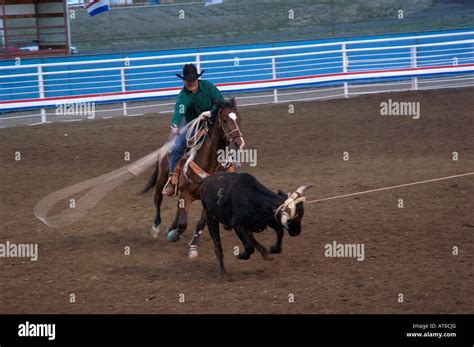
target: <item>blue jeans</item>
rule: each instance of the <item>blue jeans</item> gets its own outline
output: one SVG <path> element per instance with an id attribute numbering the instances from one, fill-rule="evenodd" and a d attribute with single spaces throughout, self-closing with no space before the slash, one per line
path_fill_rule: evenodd
<path id="1" fill-rule="evenodd" d="M 169 173 L 172 174 L 178 163 L 183 156 L 186 150 L 186 134 L 189 127 L 189 123 L 180 129 L 180 130 L 177 136 L 177 138 L 173 148 L 170 154 L 170 168 Z"/>

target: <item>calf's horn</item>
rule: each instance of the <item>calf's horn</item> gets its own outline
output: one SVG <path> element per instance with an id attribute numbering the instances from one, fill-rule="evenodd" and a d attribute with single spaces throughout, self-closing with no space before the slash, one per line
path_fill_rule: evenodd
<path id="1" fill-rule="evenodd" d="M 310 188 L 313 186 L 311 185 L 304 185 L 306 186 L 302 186 L 297 189 L 296 192 L 297 193 L 301 196 L 305 190 Z"/>

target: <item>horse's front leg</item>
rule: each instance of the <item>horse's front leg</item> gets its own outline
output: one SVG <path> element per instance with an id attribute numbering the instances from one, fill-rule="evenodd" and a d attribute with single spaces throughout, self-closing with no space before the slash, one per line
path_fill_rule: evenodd
<path id="1" fill-rule="evenodd" d="M 178 234 L 177 232 L 178 228 L 179 209 L 179 207 L 176 211 L 175 217 L 173 222 L 171 226 L 170 226 L 168 230 L 167 235 L 168 240 L 172 241 L 176 241 L 180 238 L 175 239 Z"/>
<path id="2" fill-rule="evenodd" d="M 201 216 L 197 224 L 192 238 L 188 246 L 188 258 L 192 260 L 198 257 L 198 248 L 200 240 L 201 235 L 205 227 L 207 219 L 206 218 L 206 213 L 204 209 L 203 209 L 201 213 Z"/>

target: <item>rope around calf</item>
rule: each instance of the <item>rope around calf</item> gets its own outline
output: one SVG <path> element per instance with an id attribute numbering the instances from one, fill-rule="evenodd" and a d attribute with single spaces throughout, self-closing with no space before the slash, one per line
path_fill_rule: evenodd
<path id="1" fill-rule="evenodd" d="M 336 196 L 319 199 L 307 201 L 304 203 L 306 204 L 324 201 L 336 199 L 353 196 L 371 193 L 381 191 L 410 186 L 428 183 L 445 180 L 472 175 L 474 175 L 474 172 L 466 173 L 438 178 L 437 178 L 414 182 L 392 186 L 380 188 L 364 191 Z"/>

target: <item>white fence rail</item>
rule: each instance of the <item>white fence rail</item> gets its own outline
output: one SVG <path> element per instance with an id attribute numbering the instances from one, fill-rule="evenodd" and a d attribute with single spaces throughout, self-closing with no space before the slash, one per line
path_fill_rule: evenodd
<path id="1" fill-rule="evenodd" d="M 153 99 L 157 107 L 172 106 L 172 102 L 156 103 L 157 98 L 172 98 L 181 90 L 180 80 L 175 77 L 185 63 L 195 63 L 200 70 L 206 70 L 205 78 L 211 80 L 225 93 L 256 93 L 252 95 L 240 96 L 242 100 L 249 100 L 248 104 L 302 100 L 301 95 L 314 93 L 332 91 L 331 95 L 349 97 L 355 88 L 372 92 L 385 91 L 385 86 L 403 86 L 404 90 L 437 87 L 469 86 L 474 85 L 474 31 L 462 32 L 385 38 L 369 40 L 358 40 L 289 46 L 182 54 L 40 64 L 0 66 L 0 112 L 8 112 L 0 120 L 41 117 L 41 122 L 47 122 L 53 114 L 46 109 L 62 104 L 89 102 L 102 103 L 119 103 L 120 107 L 105 107 L 101 112 L 121 111 L 121 115 L 136 115 L 135 108 L 152 109 L 152 105 L 133 106 L 128 103 Z M 294 90 L 302 86 L 308 90 Z"/>

